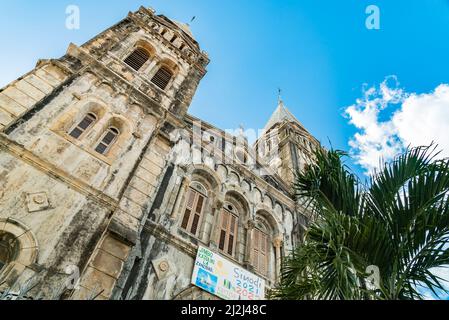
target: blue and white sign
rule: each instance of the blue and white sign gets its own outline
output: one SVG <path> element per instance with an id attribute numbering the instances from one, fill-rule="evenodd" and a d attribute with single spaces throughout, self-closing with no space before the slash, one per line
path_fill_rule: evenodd
<path id="1" fill-rule="evenodd" d="M 196 258 L 192 280 L 192 284 L 204 290 L 225 300 L 265 300 L 265 281 L 261 278 L 206 248 L 200 247 Z"/>

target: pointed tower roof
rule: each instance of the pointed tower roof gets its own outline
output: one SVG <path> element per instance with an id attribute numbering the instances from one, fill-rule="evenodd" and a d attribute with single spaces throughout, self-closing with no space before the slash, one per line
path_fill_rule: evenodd
<path id="1" fill-rule="evenodd" d="M 284 121 L 295 122 L 301 126 L 302 127 L 303 127 L 301 123 L 297 119 L 285 106 L 283 101 L 281 97 L 279 97 L 278 106 L 277 108 L 266 125 L 264 131 L 268 131 L 269 130 L 276 124 L 284 122 Z"/>

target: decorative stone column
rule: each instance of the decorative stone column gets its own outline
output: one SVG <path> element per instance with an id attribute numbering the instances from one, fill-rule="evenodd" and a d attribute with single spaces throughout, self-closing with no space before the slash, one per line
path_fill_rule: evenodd
<path id="1" fill-rule="evenodd" d="M 210 244 L 211 248 L 216 249 L 218 249 L 219 233 L 218 235 L 220 220 L 220 213 L 223 208 L 224 204 L 224 201 L 218 196 L 214 196 L 216 197 L 216 199 L 212 207 L 214 218 L 214 223 L 211 230 L 210 240 Z"/>
<path id="2" fill-rule="evenodd" d="M 276 236 L 273 240 L 273 245 L 275 249 L 275 258 L 276 278 L 278 282 L 280 280 L 281 272 L 281 262 L 282 264 L 281 257 L 282 259 L 281 252 L 283 244 L 283 239 L 282 235 L 278 235 L 280 236 Z"/>
<path id="3" fill-rule="evenodd" d="M 169 196 L 165 198 L 161 205 L 162 210 L 160 218 L 168 216 L 171 219 L 177 209 L 176 207 L 178 204 L 179 200 L 182 196 L 184 188 L 183 181 L 184 183 L 184 176 L 176 176 L 178 172 L 174 171 L 173 176 L 175 176 L 174 181 L 172 176 L 172 178 L 166 192 L 169 193 Z M 168 190 L 171 189 L 171 191 Z"/>
<path id="4" fill-rule="evenodd" d="M 170 218 L 173 222 L 174 221 L 178 218 L 181 207 L 182 206 L 181 199 L 183 199 L 183 195 L 185 195 L 188 189 L 188 188 L 191 184 L 191 179 L 187 177 L 185 177 L 181 184 L 181 186 L 179 190 L 179 194 L 177 199 L 176 200 L 175 205 L 171 214 Z"/>
<path id="5" fill-rule="evenodd" d="M 254 220 L 248 220 L 245 227 L 246 229 L 246 244 L 245 248 L 246 248 L 244 263 L 245 266 L 252 270 L 253 269 L 252 260 L 252 250 L 253 246 L 252 241 L 252 233 L 256 226 L 256 224 Z"/>

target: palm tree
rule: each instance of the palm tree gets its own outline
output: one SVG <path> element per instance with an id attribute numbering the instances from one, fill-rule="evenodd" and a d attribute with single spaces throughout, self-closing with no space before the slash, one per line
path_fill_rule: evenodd
<path id="1" fill-rule="evenodd" d="M 449 160 L 437 160 L 434 146 L 409 149 L 390 163 L 386 164 L 364 184 L 343 162 L 344 152 L 320 150 L 316 151 L 316 162 L 297 175 L 294 188 L 298 199 L 309 199 L 305 203 L 314 216 L 303 243 L 284 261 L 280 283 L 271 294 L 272 299 L 335 299 L 339 300 L 380 299 L 394 300 L 401 299 L 423 299 L 421 288 L 428 288 L 435 294 L 445 291 L 444 280 L 433 274 L 433 268 L 449 266 Z"/>

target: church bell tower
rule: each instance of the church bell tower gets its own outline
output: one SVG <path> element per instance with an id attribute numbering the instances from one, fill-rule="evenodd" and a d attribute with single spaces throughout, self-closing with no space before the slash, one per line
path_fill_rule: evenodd
<path id="1" fill-rule="evenodd" d="M 256 142 L 255 146 L 258 154 L 270 168 L 272 172 L 278 175 L 289 187 L 293 185 L 296 172 L 303 170 L 306 165 L 310 164 L 313 157 L 313 150 L 319 147 L 319 142 L 312 136 L 292 113 L 288 110 L 279 94 L 278 106 L 267 123 L 260 138 Z"/>
<path id="2" fill-rule="evenodd" d="M 156 190 L 168 169 L 167 156 L 172 146 L 169 135 L 174 128 L 184 126 L 184 119 L 200 81 L 204 77 L 209 60 L 207 54 L 201 50 L 188 25 L 157 14 L 150 8 L 142 7 L 82 45 L 70 44 L 65 55 L 58 59 L 39 60 L 35 68 L 0 90 L 0 292 L 5 287 L 15 290 L 14 285 L 23 284 L 31 279 L 37 283 L 30 295 L 38 294 L 46 298 L 54 298 L 54 288 L 64 288 L 67 276 L 66 269 L 79 274 L 79 288 L 58 291 L 58 298 L 88 299 L 91 295 L 102 299 L 109 299 L 131 250 L 136 244 L 142 227 L 148 216 L 148 210 L 157 195 Z"/>

